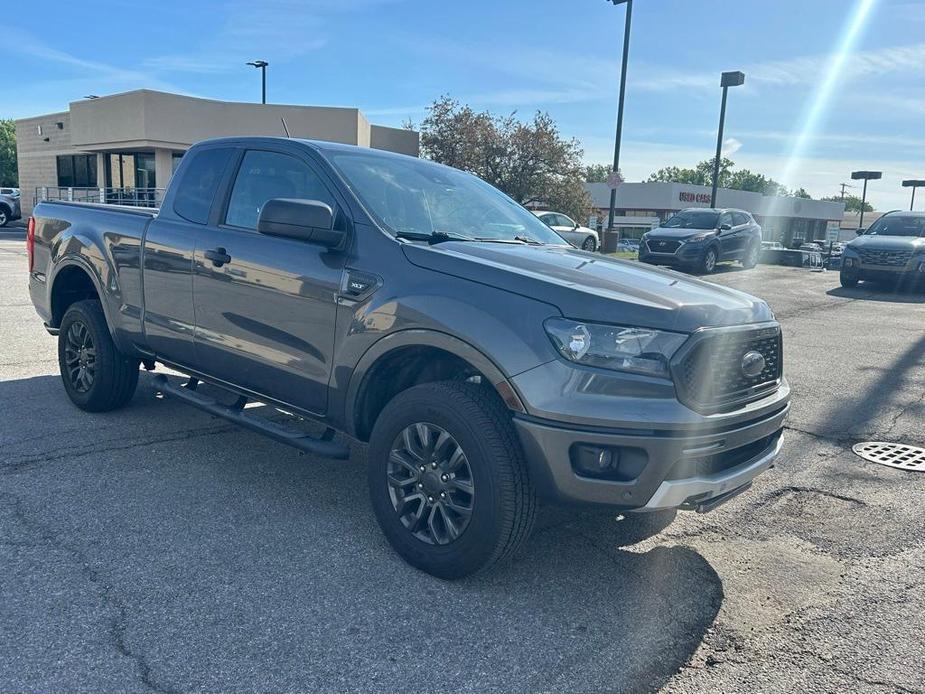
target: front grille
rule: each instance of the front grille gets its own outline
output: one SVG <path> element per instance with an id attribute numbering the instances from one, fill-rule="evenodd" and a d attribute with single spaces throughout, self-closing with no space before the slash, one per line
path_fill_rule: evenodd
<path id="1" fill-rule="evenodd" d="M 679 240 L 650 238 L 646 242 L 650 252 L 659 253 L 675 253 L 682 243 Z"/>
<path id="2" fill-rule="evenodd" d="M 865 264 L 870 265 L 893 267 L 904 267 L 910 260 L 913 254 L 913 251 L 900 251 L 878 250 L 861 249 L 859 252 L 861 262 Z"/>
<path id="3" fill-rule="evenodd" d="M 709 331 L 694 336 L 692 345 L 683 351 L 672 368 L 681 400 L 699 412 L 717 411 L 762 397 L 777 386 L 782 376 L 782 339 L 779 326 L 751 330 Z M 760 354 L 764 360 L 764 367 L 755 375 L 748 375 L 744 364 L 745 356 L 752 352 Z"/>

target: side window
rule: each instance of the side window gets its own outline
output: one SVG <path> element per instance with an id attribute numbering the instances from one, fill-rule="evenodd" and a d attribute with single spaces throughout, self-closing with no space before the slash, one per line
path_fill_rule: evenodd
<path id="1" fill-rule="evenodd" d="M 724 225 L 729 224 L 731 227 L 734 223 L 733 222 L 731 213 L 724 213 L 720 216 L 719 223 L 720 229 Z"/>
<path id="2" fill-rule="evenodd" d="M 566 216 L 562 215 L 559 215 L 560 225 L 566 226 L 570 228 L 575 227 L 575 222 Z"/>
<path id="3" fill-rule="evenodd" d="M 750 223 L 748 216 L 742 212 L 733 212 L 733 225 L 736 226 L 744 225 Z"/>
<path id="4" fill-rule="evenodd" d="M 188 221 L 200 224 L 207 224 L 212 203 L 233 150 L 226 148 L 205 149 L 197 152 L 180 180 L 176 182 L 177 192 L 173 207 L 177 214 Z"/>
<path id="5" fill-rule="evenodd" d="M 234 183 L 225 220 L 228 225 L 256 230 L 260 211 L 268 200 L 276 198 L 290 198 L 321 201 L 334 207 L 334 198 L 316 174 L 303 161 L 288 155 L 275 152 L 253 150 L 245 153 Z"/>
<path id="6" fill-rule="evenodd" d="M 555 215 L 550 214 L 546 214 L 541 216 L 541 220 L 547 225 L 551 227 L 551 226 L 555 225 Z"/>

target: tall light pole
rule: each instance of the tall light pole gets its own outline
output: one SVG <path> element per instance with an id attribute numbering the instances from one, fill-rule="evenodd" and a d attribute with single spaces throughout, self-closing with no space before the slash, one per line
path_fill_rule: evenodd
<path id="1" fill-rule="evenodd" d="M 915 193 L 917 187 L 925 187 L 925 180 L 903 180 L 902 183 L 902 187 L 912 187 L 912 193 L 910 207 L 910 211 L 914 210 Z"/>
<path id="2" fill-rule="evenodd" d="M 716 203 L 721 154 L 723 138 L 728 88 L 744 84 L 745 80 L 745 74 L 739 71 L 733 71 L 731 72 L 723 72 L 721 76 L 722 98 L 717 143 L 713 175 L 711 199 L 711 207 L 717 207 Z"/>
<path id="3" fill-rule="evenodd" d="M 612 171 L 615 175 L 619 171 L 625 97 L 625 92 L 632 14 L 633 0 L 607 0 L 616 6 L 625 3 L 626 8 L 622 60 L 616 131 L 614 154 Z M 607 231 L 610 235 L 613 231 L 616 200 L 616 188 L 611 187 Z"/>
<path id="4" fill-rule="evenodd" d="M 246 64 L 260 69 L 262 74 L 262 104 L 266 104 L 266 69 L 269 63 L 263 60 L 254 60 Z"/>
<path id="5" fill-rule="evenodd" d="M 882 172 L 876 171 L 856 171 L 851 174 L 852 180 L 864 180 L 859 222 L 858 231 L 863 230 L 863 225 L 864 213 L 866 205 L 866 193 L 868 180 L 877 180 L 882 178 Z"/>

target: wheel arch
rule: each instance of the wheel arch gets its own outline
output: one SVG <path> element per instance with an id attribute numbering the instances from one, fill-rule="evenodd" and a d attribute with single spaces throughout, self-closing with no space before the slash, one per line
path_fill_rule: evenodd
<path id="1" fill-rule="evenodd" d="M 68 256 L 57 264 L 49 283 L 49 307 L 51 315 L 49 327 L 56 329 L 60 327 L 62 318 L 71 304 L 84 299 L 95 299 L 100 301 L 109 331 L 115 341 L 116 337 L 107 303 L 104 298 L 100 279 L 88 262 L 78 256 Z"/>
<path id="2" fill-rule="evenodd" d="M 410 329 L 393 333 L 380 339 L 365 352 L 354 369 L 348 388 L 345 406 L 345 422 L 351 434 L 362 441 L 367 441 L 376 419 L 391 398 L 410 387 L 423 383 L 442 380 L 464 380 L 477 376 L 484 385 L 493 389 L 509 409 L 524 412 L 524 406 L 513 387 L 499 367 L 481 351 L 464 340 L 448 334 L 432 330 Z M 387 373 L 389 378 L 383 379 L 381 388 L 379 377 Z"/>

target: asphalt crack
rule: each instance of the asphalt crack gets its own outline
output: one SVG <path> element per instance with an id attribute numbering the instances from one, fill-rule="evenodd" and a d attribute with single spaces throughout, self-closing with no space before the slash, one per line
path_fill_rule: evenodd
<path id="1" fill-rule="evenodd" d="M 151 667 L 143 654 L 133 649 L 129 644 L 126 636 L 128 621 L 128 609 L 115 592 L 113 585 L 103 577 L 100 571 L 93 567 L 87 557 L 79 550 L 64 542 L 59 534 L 27 514 L 21 497 L 8 492 L 3 492 L 2 496 L 10 500 L 9 507 L 12 511 L 13 518 L 38 537 L 38 541 L 3 540 L 0 544 L 11 546 L 40 547 L 47 546 L 70 556 L 78 568 L 80 572 L 95 589 L 102 604 L 115 614 L 109 621 L 108 638 L 109 644 L 122 656 L 134 662 L 138 671 L 139 680 L 147 688 L 160 694 L 177 694 L 179 690 L 156 680 Z"/>

